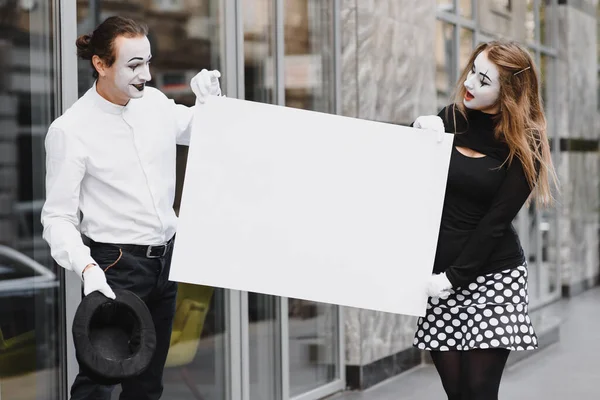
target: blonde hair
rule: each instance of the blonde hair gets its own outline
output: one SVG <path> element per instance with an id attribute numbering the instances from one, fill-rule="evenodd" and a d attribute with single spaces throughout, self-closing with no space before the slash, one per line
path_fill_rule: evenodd
<path id="1" fill-rule="evenodd" d="M 531 198 L 535 198 L 537 204 L 545 206 L 552 204 L 553 200 L 550 179 L 558 190 L 558 179 L 552 162 L 547 133 L 546 120 L 539 92 L 538 71 L 529 52 L 516 42 L 493 41 L 481 44 L 475 49 L 460 77 L 455 92 L 454 109 L 459 111 L 466 120 L 466 113 L 463 101 L 466 91 L 463 84 L 477 56 L 485 51 L 489 60 L 499 68 L 500 92 L 496 105 L 500 110 L 495 130 L 495 137 L 506 142 L 509 148 L 509 154 L 506 162 L 510 165 L 516 156 L 520 160 L 528 182 L 532 190 Z"/>

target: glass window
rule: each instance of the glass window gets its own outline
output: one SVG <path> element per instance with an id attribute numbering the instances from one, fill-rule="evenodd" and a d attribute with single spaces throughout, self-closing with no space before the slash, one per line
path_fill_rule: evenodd
<path id="1" fill-rule="evenodd" d="M 63 271 L 52 262 L 48 247 L 41 237 L 40 213 L 45 194 L 44 182 L 45 168 L 44 137 L 50 124 L 56 117 L 58 77 L 55 62 L 56 56 L 55 17 L 54 2 L 38 2 L 36 7 L 29 7 L 25 2 L 1 1 L 0 6 L 0 399 L 58 399 L 63 391 L 59 358 L 62 353 L 59 318 L 59 282 Z"/>
<path id="2" fill-rule="evenodd" d="M 153 0 L 153 4 L 155 9 L 162 11 L 185 11 L 185 4 L 184 0 Z"/>
<path id="3" fill-rule="evenodd" d="M 540 74 L 541 96 L 544 103 L 544 107 L 547 114 L 549 110 L 547 106 L 549 100 L 548 85 L 550 77 L 549 71 L 550 65 L 552 61 L 552 57 L 542 53 L 540 59 L 541 61 L 539 66 Z"/>
<path id="4" fill-rule="evenodd" d="M 282 369 L 281 360 L 281 320 L 280 316 L 281 310 L 281 298 L 255 293 L 248 293 L 248 318 L 249 322 L 247 331 L 249 347 L 249 374 L 250 400 L 279 400 L 281 396 L 281 373 Z"/>
<path id="5" fill-rule="evenodd" d="M 227 339 L 225 326 L 226 290 L 207 286 L 183 283 L 179 283 L 178 287 L 177 302 L 170 347 L 166 362 L 164 374 L 164 389 L 163 398 L 183 398 L 187 399 L 198 398 L 206 400 L 227 400 L 226 386 L 228 381 L 226 369 L 225 350 L 227 343 Z"/>
<path id="6" fill-rule="evenodd" d="M 289 321 L 290 397 L 296 396 L 331 382 L 339 377 L 339 331 L 338 316 L 339 308 L 334 305 L 296 299 L 289 299 L 288 311 Z"/>
<path id="7" fill-rule="evenodd" d="M 540 245 L 538 211 L 536 206 L 533 202 L 528 209 L 523 209 L 527 216 L 528 228 L 527 243 L 523 245 L 528 265 L 528 269 L 529 275 L 528 280 L 529 296 L 537 302 L 540 298 L 540 291 L 541 289 L 539 283 L 540 282 L 541 264 L 539 261 L 539 257 L 538 246 Z"/>
<path id="8" fill-rule="evenodd" d="M 273 0 L 244 0 L 243 4 L 244 72 L 245 99 L 248 100 L 272 104 L 276 102 L 276 79 L 274 27 L 275 4 Z"/>
<path id="9" fill-rule="evenodd" d="M 162 91 L 166 96 L 178 103 L 190 106 L 195 105 L 195 97 L 189 85 L 191 78 L 203 68 L 220 70 L 222 74 L 221 85 L 225 91 L 228 77 L 223 74 L 225 65 L 222 53 L 222 40 L 219 25 L 223 18 L 223 9 L 221 0 L 155 0 L 146 2 L 130 1 L 125 13 L 120 3 L 97 0 L 91 0 L 84 2 L 77 2 L 78 34 L 88 33 L 107 17 L 113 15 L 124 15 L 146 23 L 149 29 L 148 37 L 152 48 L 151 85 Z M 190 284 L 180 284 L 178 294 L 171 341 L 164 372 L 164 389 L 163 398 L 202 398 L 206 400 L 227 400 L 226 345 L 226 291 L 222 289 Z M 175 210 L 179 209 L 188 148 L 184 146 L 177 146 L 177 166 Z M 93 83 L 90 61 L 79 61 L 79 94 L 83 94 Z M 120 389 L 113 391 L 113 399 L 118 398 Z"/>
<path id="10" fill-rule="evenodd" d="M 536 25 L 535 16 L 535 7 L 534 0 L 526 0 L 526 6 L 525 25 L 526 37 L 527 41 L 531 42 L 535 41 L 535 23 Z"/>
<path id="11" fill-rule="evenodd" d="M 460 15 L 466 18 L 471 19 L 473 18 L 473 0 L 459 0 L 459 4 L 458 6 Z"/>
<path id="12" fill-rule="evenodd" d="M 556 247 L 556 225 L 554 222 L 556 219 L 556 208 L 542 210 L 540 213 L 539 227 L 541 239 L 541 274 L 543 274 L 540 280 L 542 282 L 541 295 L 545 297 L 551 296 L 558 293 L 560 280 L 557 260 Z"/>
<path id="13" fill-rule="evenodd" d="M 241 334 L 248 334 L 249 354 L 249 379 L 250 399 L 276 400 L 281 397 L 281 314 L 281 298 L 255 293 L 248 293 L 248 329 Z M 274 29 L 275 25 L 275 0 L 243 0 L 244 69 L 245 93 L 245 99 L 248 100 L 272 104 L 277 102 L 277 77 Z"/>
<path id="14" fill-rule="evenodd" d="M 285 89 L 285 106 L 331 113 L 335 112 L 335 96 L 333 19 L 334 0 L 309 0 L 303 1 L 286 2 L 284 26 L 284 37 L 285 59 L 284 65 Z M 339 376 L 338 353 L 339 340 L 338 331 L 337 306 L 296 299 L 288 299 L 289 333 L 289 366 L 290 396 L 296 396 L 331 382 Z"/>
<path id="15" fill-rule="evenodd" d="M 333 38 L 333 0 L 310 0 L 308 1 L 295 1 L 286 3 L 284 28 L 285 46 L 284 74 L 285 80 L 285 106 L 324 112 L 334 112 L 335 88 Z"/>
<path id="16" fill-rule="evenodd" d="M 528 265 L 529 277 L 528 281 L 530 298 L 533 308 L 541 302 L 545 301 L 558 294 L 560 280 L 556 254 L 556 233 L 555 226 L 556 213 L 554 208 L 550 209 L 538 209 L 533 202 L 529 209 L 526 211 L 529 228 L 527 238 L 527 242 L 523 244 L 528 256 Z"/>
<path id="17" fill-rule="evenodd" d="M 556 235 L 556 220 L 557 216 L 555 207 L 547 209 L 540 209 L 538 212 L 538 225 L 540 245 L 539 279 L 540 285 L 539 294 L 543 300 L 554 295 L 558 295 L 560 278 L 558 267 Z M 551 103 L 555 100 L 550 96 L 551 90 L 551 79 L 556 62 L 554 57 L 542 53 L 540 59 L 540 75 L 541 93 L 547 120 L 547 136 L 556 144 L 555 116 L 552 110 L 556 105 Z"/>
<path id="18" fill-rule="evenodd" d="M 455 67 L 454 34 L 455 26 L 437 19 L 436 24 L 435 53 L 436 65 L 436 80 L 437 106 L 438 110 L 450 102 L 450 96 L 454 86 L 455 80 L 454 74 Z"/>
<path id="19" fill-rule="evenodd" d="M 512 1 L 510 0 L 493 0 L 493 5 L 495 10 L 508 13 L 512 10 Z"/>
<path id="20" fill-rule="evenodd" d="M 23 280 L 41 275 L 42 275 L 44 270 L 38 269 L 34 263 L 30 263 L 28 259 L 24 257 L 18 252 L 8 247 L 0 245 L 0 287 L 12 286 Z"/>
<path id="21" fill-rule="evenodd" d="M 539 16 L 540 34 L 540 38 L 538 38 L 543 44 L 550 45 L 551 43 L 551 29 L 547 29 L 551 26 L 552 13 L 553 7 L 546 7 L 546 0 L 541 0 L 539 3 Z"/>
<path id="22" fill-rule="evenodd" d="M 453 13 L 455 12 L 454 5 L 454 0 L 437 0 L 437 10 L 439 11 L 443 11 Z"/>
<path id="23" fill-rule="evenodd" d="M 473 50 L 473 44 L 474 38 L 473 31 L 468 29 L 460 29 L 459 58 L 459 62 L 458 71 L 459 75 L 467 65 Z"/>

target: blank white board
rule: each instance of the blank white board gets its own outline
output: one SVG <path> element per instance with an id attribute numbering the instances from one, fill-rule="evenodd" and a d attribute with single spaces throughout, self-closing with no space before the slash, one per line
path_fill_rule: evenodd
<path id="1" fill-rule="evenodd" d="M 211 97 L 203 106 L 197 106 L 180 209 L 180 216 L 170 275 L 171 280 L 411 315 L 423 315 L 426 307 L 425 285 L 433 266 L 453 136 L 394 125 L 227 98 Z"/>

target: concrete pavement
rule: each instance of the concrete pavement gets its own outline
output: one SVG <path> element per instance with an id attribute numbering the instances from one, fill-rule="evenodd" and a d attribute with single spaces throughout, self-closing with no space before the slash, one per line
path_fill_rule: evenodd
<path id="1" fill-rule="evenodd" d="M 600 399 L 600 288 L 596 288 L 569 300 L 564 300 L 554 306 L 562 319 L 559 342 L 511 366 L 505 371 L 500 391 L 500 399 L 521 400 L 575 400 Z M 435 370 L 433 366 L 426 365 L 393 378 L 363 392 L 347 392 L 333 396 L 330 400 L 441 400 L 446 398 Z"/>

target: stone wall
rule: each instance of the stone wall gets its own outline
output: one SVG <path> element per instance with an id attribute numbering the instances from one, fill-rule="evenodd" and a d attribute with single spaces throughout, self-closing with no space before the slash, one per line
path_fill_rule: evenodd
<path id="1" fill-rule="evenodd" d="M 409 124 L 419 115 L 436 113 L 434 34 L 436 1 L 432 0 L 341 0 L 342 44 L 342 114 L 351 117 L 401 124 Z M 412 343 L 416 318 L 353 308 L 346 308 L 344 312 L 346 343 L 347 380 L 350 387 L 365 388 L 420 362 L 420 354 L 412 349 Z M 372 369 L 364 367 L 382 361 L 382 368 Z"/>
<path id="2" fill-rule="evenodd" d="M 561 142 L 561 150 L 557 166 L 561 183 L 561 195 L 559 199 L 559 264 L 561 268 L 563 291 L 564 295 L 573 295 L 597 282 L 599 271 L 598 213 L 600 209 L 599 198 L 599 162 L 598 141 L 600 134 L 597 128 L 597 47 L 595 1 L 571 1 L 559 6 L 558 13 L 559 24 L 558 65 L 558 75 L 556 97 L 556 121 Z"/>
<path id="3" fill-rule="evenodd" d="M 342 0 L 341 18 L 342 24 L 342 111 L 343 115 L 365 119 L 396 123 L 409 124 L 417 115 L 436 112 L 435 91 L 435 60 L 433 50 L 434 46 L 435 0 L 405 0 L 401 2 L 394 0 Z"/>

